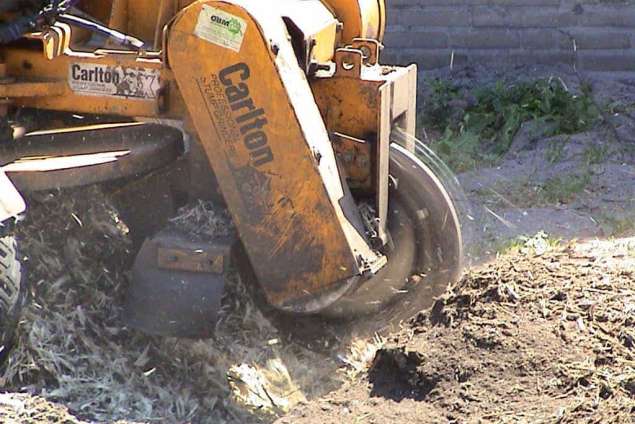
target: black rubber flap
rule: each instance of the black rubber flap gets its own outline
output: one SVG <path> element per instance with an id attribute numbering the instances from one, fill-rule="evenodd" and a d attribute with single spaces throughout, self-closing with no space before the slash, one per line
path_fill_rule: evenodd
<path id="1" fill-rule="evenodd" d="M 228 252 L 231 246 L 231 239 L 212 243 L 198 243 L 173 233 L 165 232 L 145 241 L 135 260 L 132 274 L 133 278 L 128 293 L 124 313 L 124 318 L 128 326 L 150 334 L 177 337 L 202 338 L 212 336 L 221 304 L 225 282 L 223 272 L 195 272 L 159 267 L 159 249 L 177 249 L 195 252 L 224 251 Z"/>

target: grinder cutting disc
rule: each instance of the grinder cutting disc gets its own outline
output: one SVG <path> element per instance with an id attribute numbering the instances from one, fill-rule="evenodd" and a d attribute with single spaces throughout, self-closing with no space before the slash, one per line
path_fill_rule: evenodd
<path id="1" fill-rule="evenodd" d="M 387 252 L 388 264 L 377 273 L 345 295 L 324 311 L 323 315 L 339 319 L 355 318 L 372 314 L 374 324 L 388 325 L 410 317 L 420 310 L 430 307 L 436 298 L 444 292 L 449 284 L 456 281 L 461 275 L 463 263 L 463 254 L 461 228 L 458 215 L 451 197 L 437 175 L 411 152 L 396 144 L 392 144 L 390 154 L 390 172 L 393 182 L 390 193 L 389 215 L 387 225 L 395 248 Z"/>

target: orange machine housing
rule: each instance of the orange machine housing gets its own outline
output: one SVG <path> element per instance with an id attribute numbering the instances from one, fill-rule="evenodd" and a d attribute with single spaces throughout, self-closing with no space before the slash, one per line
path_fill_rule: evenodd
<path id="1" fill-rule="evenodd" d="M 0 95 L 12 106 L 129 117 L 184 120 L 212 167 L 255 272 L 270 303 L 284 310 L 312 312 L 353 287 L 365 275 L 374 273 L 387 262 L 381 248 L 387 241 L 389 135 L 394 124 L 413 134 L 416 91 L 416 67 L 381 66 L 379 60 L 385 23 L 384 0 L 280 0 L 270 3 L 260 0 L 117 0 L 83 1 L 79 8 L 107 26 L 146 41 L 146 47 L 138 51 L 123 49 L 59 22 L 28 37 L 30 41 L 0 47 Z M 360 216 L 350 191 L 373 199 L 376 206 L 376 228 L 368 228 Z M 111 89 L 114 74 L 124 86 Z M 218 27 L 218 22 L 232 26 L 230 33 Z M 107 80 L 93 84 L 96 77 Z M 136 84 L 144 90 L 131 90 Z"/>

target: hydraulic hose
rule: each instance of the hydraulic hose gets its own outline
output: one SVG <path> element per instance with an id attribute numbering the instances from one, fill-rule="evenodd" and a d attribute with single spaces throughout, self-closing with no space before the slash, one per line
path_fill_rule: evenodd
<path id="1" fill-rule="evenodd" d="M 58 20 L 93 32 L 99 33 L 113 39 L 114 40 L 121 45 L 126 46 L 131 46 L 135 48 L 140 49 L 144 47 L 144 42 L 138 39 L 102 25 L 96 22 L 77 16 L 63 13 L 58 16 Z"/>

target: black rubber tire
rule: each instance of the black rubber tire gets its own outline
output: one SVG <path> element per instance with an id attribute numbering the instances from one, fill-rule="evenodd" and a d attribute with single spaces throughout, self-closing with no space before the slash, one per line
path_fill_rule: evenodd
<path id="1" fill-rule="evenodd" d="M 16 239 L 12 236 L 0 237 L 0 362 L 4 359 L 11 348 L 15 333 L 15 331 L 25 304 L 26 294 L 24 271 L 19 259 Z"/>

